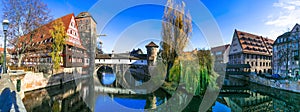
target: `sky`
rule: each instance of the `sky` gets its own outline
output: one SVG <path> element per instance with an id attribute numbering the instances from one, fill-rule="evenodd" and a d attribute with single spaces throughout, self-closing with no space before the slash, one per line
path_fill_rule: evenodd
<path id="1" fill-rule="evenodd" d="M 197 48 L 208 48 L 224 44 L 230 43 L 235 29 L 274 39 L 278 36 L 291 29 L 300 19 L 300 0 L 186 0 L 186 9 L 190 11 L 194 22 L 193 25 L 193 33 L 187 50 L 191 50 Z M 104 52 L 109 53 L 113 50 L 116 52 L 126 52 L 131 50 L 134 48 L 140 48 L 145 51 L 144 45 L 153 40 L 157 45 L 161 40 L 161 32 L 162 26 L 161 21 L 164 9 L 163 5 L 167 1 L 157 0 L 98 0 L 41 0 L 47 4 L 54 19 L 73 12 L 76 15 L 84 11 L 90 12 L 98 24 L 97 33 L 100 34 L 107 34 L 99 39 L 103 42 L 103 48 Z M 0 30 L 1 40 L 3 40 L 2 27 L 0 24 Z M 190 1 L 194 1 L 196 5 L 191 5 Z M 134 2 L 143 2 L 143 4 L 133 3 Z M 152 1 L 158 4 L 151 4 Z M 0 9 L 2 9 L 2 4 L 0 4 Z M 218 36 L 220 32 L 220 39 Z M 198 1 L 200 5 L 196 3 Z"/>

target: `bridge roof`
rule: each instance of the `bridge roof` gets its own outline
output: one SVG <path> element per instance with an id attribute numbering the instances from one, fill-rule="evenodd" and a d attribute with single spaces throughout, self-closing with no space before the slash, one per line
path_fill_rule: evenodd
<path id="1" fill-rule="evenodd" d="M 135 55 L 134 56 L 129 54 L 130 53 L 119 53 L 117 54 L 112 54 L 114 55 L 110 54 L 98 54 L 96 55 L 96 59 L 125 59 L 140 60 L 146 60 L 147 58 L 147 54 L 143 54 Z"/>

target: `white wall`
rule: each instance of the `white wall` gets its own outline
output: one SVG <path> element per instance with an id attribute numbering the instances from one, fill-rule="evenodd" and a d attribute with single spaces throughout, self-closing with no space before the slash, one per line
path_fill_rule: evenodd
<path id="1" fill-rule="evenodd" d="M 95 59 L 95 63 L 98 64 L 126 64 L 141 65 L 147 65 L 147 60 L 137 60 L 123 59 Z"/>

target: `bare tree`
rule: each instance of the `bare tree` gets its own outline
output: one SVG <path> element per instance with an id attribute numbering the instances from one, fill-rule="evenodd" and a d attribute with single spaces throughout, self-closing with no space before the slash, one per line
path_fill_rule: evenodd
<path id="1" fill-rule="evenodd" d="M 168 0 L 164 13 L 162 25 L 162 34 L 163 42 L 161 43 L 162 47 L 162 57 L 167 65 L 168 72 L 169 71 L 171 67 L 172 68 L 174 61 L 178 56 L 178 54 L 181 54 L 188 43 L 189 38 L 190 39 L 192 31 L 192 23 L 190 14 L 185 9 L 185 4 L 182 0 L 181 4 L 179 1 L 173 0 Z M 167 77 L 168 75 L 168 73 L 167 72 Z"/>
<path id="2" fill-rule="evenodd" d="M 10 22 L 10 24 L 8 32 L 8 36 L 9 44 L 13 46 L 15 48 L 15 52 L 18 58 L 18 66 L 22 65 L 21 64 L 21 61 L 24 56 L 24 53 L 29 46 L 30 45 L 28 41 L 31 41 L 36 32 L 35 29 L 39 28 L 42 25 L 52 20 L 52 16 L 49 15 L 50 11 L 47 6 L 48 5 L 44 4 L 41 0 L 2 0 L 3 8 L 3 18 L 7 18 Z M 20 41 L 20 38 L 24 35 L 30 35 L 31 39 L 27 40 L 27 42 Z"/>

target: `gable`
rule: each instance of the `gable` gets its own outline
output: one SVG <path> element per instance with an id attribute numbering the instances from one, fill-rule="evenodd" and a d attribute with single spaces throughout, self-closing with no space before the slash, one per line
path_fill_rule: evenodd
<path id="1" fill-rule="evenodd" d="M 237 34 L 236 35 L 236 31 L 235 30 L 233 37 L 232 42 L 230 46 L 230 49 L 229 54 L 235 54 L 241 52 L 242 52 L 242 48 Z"/>
<path id="2" fill-rule="evenodd" d="M 300 25 L 298 24 L 296 24 L 291 31 L 292 32 L 300 32 Z"/>
<path id="3" fill-rule="evenodd" d="M 72 16 L 72 17 L 67 28 L 67 35 L 69 36 L 68 40 L 65 41 L 72 43 L 71 44 L 81 45 L 81 43 L 78 31 L 76 22 L 74 16 Z"/>

